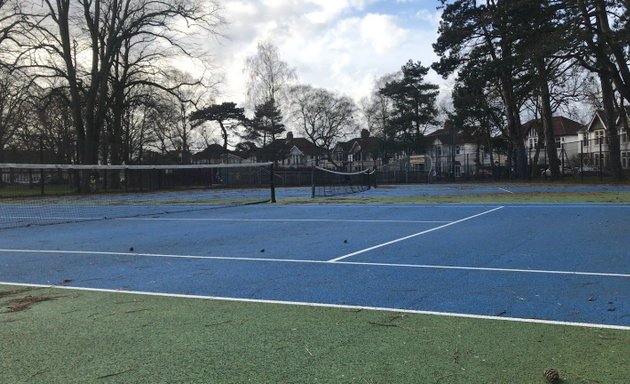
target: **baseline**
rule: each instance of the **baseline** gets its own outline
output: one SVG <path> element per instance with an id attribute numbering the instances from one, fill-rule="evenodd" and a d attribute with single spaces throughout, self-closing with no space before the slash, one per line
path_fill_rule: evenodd
<path id="1" fill-rule="evenodd" d="M 345 309 L 354 310 L 363 310 L 433 316 L 439 316 L 469 319 L 502 321 L 524 323 L 578 327 L 630 331 L 630 326 L 577 322 L 569 322 L 553 320 L 536 319 L 513 317 L 507 317 L 483 315 L 477 315 L 464 313 L 431 311 L 364 306 L 291 301 L 256 299 L 195 295 L 162 293 L 158 292 L 138 291 L 112 289 L 90 288 L 55 285 L 32 284 L 5 282 L 0 280 L 0 285 L 7 286 L 15 286 L 58 289 L 105 293 L 141 295 L 159 297 L 166 297 L 188 299 L 209 300 L 233 302 L 297 306 L 317 308 Z"/>

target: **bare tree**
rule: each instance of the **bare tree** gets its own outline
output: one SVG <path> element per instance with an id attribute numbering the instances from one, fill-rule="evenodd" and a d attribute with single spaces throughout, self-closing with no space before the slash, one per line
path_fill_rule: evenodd
<path id="1" fill-rule="evenodd" d="M 74 127 L 70 110 L 69 99 L 66 88 L 57 86 L 52 84 L 40 91 L 41 95 L 36 102 L 36 106 L 38 123 L 35 129 L 41 140 L 42 149 L 50 153 L 54 156 L 49 159 L 57 163 L 71 163 L 76 161 L 76 147 Z"/>
<path id="2" fill-rule="evenodd" d="M 280 59 L 278 48 L 270 41 L 258 42 L 257 53 L 247 58 L 245 70 L 248 75 L 247 93 L 252 106 L 259 105 L 271 100 L 281 107 L 282 107 L 286 100 L 286 93 L 289 86 L 297 79 L 296 70 Z"/>
<path id="3" fill-rule="evenodd" d="M 12 50 L 7 47 L 10 46 L 14 47 L 19 46 L 22 34 L 20 28 L 24 23 L 24 19 L 27 15 L 23 12 L 20 0 L 0 0 L 0 65 L 6 65 L 5 59 L 8 59 L 8 53 Z"/>
<path id="4" fill-rule="evenodd" d="M 75 125 L 79 150 L 79 161 L 83 163 L 96 163 L 99 157 L 100 142 L 110 104 L 110 80 L 114 68 L 125 48 L 135 47 L 151 54 L 142 56 L 154 62 L 175 53 L 191 57 L 191 53 L 181 39 L 186 32 L 202 30 L 214 34 L 221 20 L 217 13 L 218 7 L 214 1 L 182 0 L 161 1 L 147 0 L 42 0 L 43 9 L 39 19 L 34 21 L 31 38 L 34 42 L 29 52 L 22 58 L 31 60 L 29 66 L 37 68 L 41 76 L 60 77 L 66 81 L 69 91 L 73 120 Z M 145 67 L 145 71 L 155 71 L 156 67 Z"/>
<path id="5" fill-rule="evenodd" d="M 371 96 L 362 102 L 361 108 L 368 126 L 370 133 L 376 136 L 379 136 L 386 140 L 392 139 L 386 136 L 388 122 L 394 112 L 393 103 L 391 99 L 383 95 L 380 91 L 386 84 L 396 80 L 400 80 L 402 74 L 398 73 L 391 73 L 383 76 L 377 79 Z"/>
<path id="6" fill-rule="evenodd" d="M 350 130 L 355 128 L 355 115 L 357 108 L 353 101 L 349 98 L 344 96 L 338 96 L 324 89 L 320 89 L 307 85 L 299 85 L 291 88 L 290 93 L 292 115 L 296 123 L 311 142 L 330 151 L 334 144 Z"/>
<path id="7" fill-rule="evenodd" d="M 28 125 L 31 114 L 30 112 L 31 108 L 29 90 L 25 85 L 23 80 L 1 69 L 0 70 L 0 159 L 2 156 L 2 152 L 10 143 L 14 143 L 18 134 L 28 129 Z"/>

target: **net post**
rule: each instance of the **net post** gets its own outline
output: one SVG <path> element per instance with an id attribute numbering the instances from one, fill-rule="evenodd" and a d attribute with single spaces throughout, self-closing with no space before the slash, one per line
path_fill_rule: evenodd
<path id="1" fill-rule="evenodd" d="M 127 167 L 125 167 L 124 170 L 124 179 L 125 177 L 124 190 L 126 194 L 128 191 L 128 186 L 130 181 L 129 178 L 129 172 Z"/>
<path id="2" fill-rule="evenodd" d="M 39 160 L 42 165 L 44 162 L 44 156 L 43 139 L 41 135 L 39 137 Z M 45 179 L 44 169 L 40 169 L 40 191 L 41 195 L 45 195 L 44 177 Z"/>
<path id="3" fill-rule="evenodd" d="M 314 198 L 315 198 L 315 169 L 314 165 L 311 169 L 311 186 L 312 192 L 311 197 Z"/>
<path id="4" fill-rule="evenodd" d="M 40 194 L 43 196 L 45 193 L 45 187 L 44 182 L 45 176 L 44 169 L 40 169 Z"/>
<path id="5" fill-rule="evenodd" d="M 271 201 L 272 203 L 276 203 L 275 184 L 274 165 L 273 161 L 270 165 L 270 179 L 271 197 Z"/>

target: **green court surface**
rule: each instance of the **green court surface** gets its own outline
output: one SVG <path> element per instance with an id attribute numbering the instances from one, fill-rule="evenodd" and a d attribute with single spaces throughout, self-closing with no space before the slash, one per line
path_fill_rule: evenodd
<path id="1" fill-rule="evenodd" d="M 563 383 L 627 383 L 630 370 L 630 332 L 622 330 L 427 315 L 355 309 L 222 301 L 194 298 L 152 296 L 122 293 L 0 285 L 0 378 L 5 383 L 368 383 L 546 383 L 543 373 L 548 366 L 558 369 Z"/>

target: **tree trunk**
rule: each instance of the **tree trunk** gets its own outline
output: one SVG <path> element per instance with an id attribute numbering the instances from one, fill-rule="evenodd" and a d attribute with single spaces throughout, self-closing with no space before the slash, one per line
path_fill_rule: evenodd
<path id="1" fill-rule="evenodd" d="M 606 119 L 610 167 L 614 177 L 618 180 L 623 179 L 623 175 L 621 163 L 620 150 L 620 145 L 619 136 L 616 124 L 616 113 L 614 99 L 614 91 L 612 86 L 612 82 L 610 76 L 606 72 L 602 71 L 599 75 L 601 83 L 603 103 Z"/>
<path id="2" fill-rule="evenodd" d="M 555 139 L 555 135 L 553 131 L 553 114 L 551 104 L 551 98 L 549 88 L 547 81 L 546 70 L 544 59 L 538 58 L 536 65 L 536 69 L 538 73 L 539 84 L 538 85 L 541 101 L 541 115 L 544 131 L 544 135 L 548 161 L 551 172 L 552 179 L 559 179 L 561 175 L 560 172 L 560 162 L 558 158 Z"/>

